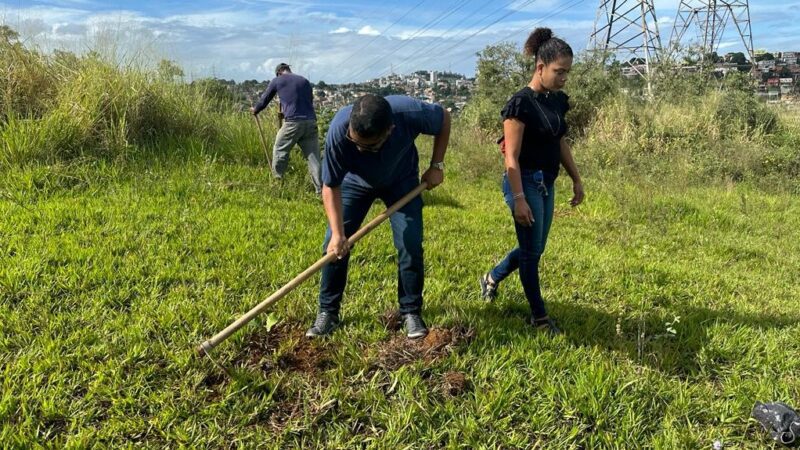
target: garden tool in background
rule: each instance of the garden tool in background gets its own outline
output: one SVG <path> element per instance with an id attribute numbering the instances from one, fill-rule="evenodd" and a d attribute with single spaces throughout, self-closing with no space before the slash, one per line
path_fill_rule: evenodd
<path id="1" fill-rule="evenodd" d="M 800 415 L 787 405 L 781 402 L 767 403 L 756 402 L 751 415 L 759 422 L 770 435 L 773 440 L 789 447 L 797 447 L 800 443 Z"/>

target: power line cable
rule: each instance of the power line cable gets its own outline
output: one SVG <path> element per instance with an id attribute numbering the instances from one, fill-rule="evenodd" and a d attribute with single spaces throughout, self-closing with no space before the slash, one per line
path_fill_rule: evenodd
<path id="1" fill-rule="evenodd" d="M 347 78 L 356 78 L 366 71 L 376 63 L 384 59 L 397 53 L 399 50 L 407 45 L 416 37 L 429 30 L 436 25 L 462 8 L 472 0 L 461 0 L 461 2 L 455 7 L 438 15 L 406 39 L 398 46 L 381 56 L 372 63 L 369 63 L 359 70 L 352 74 L 348 74 Z"/>
<path id="2" fill-rule="evenodd" d="M 519 0 L 510 0 L 509 2 L 486 15 L 482 18 L 474 22 L 467 27 L 468 30 L 479 24 L 484 20 L 492 16 L 496 13 L 506 8 Z M 441 38 L 481 10 L 494 2 L 489 1 L 458 23 L 438 36 L 436 37 Z M 440 41 L 430 48 L 426 48 L 426 52 L 428 55 L 432 55 L 434 51 L 444 45 L 446 41 Z M 415 57 L 416 55 L 411 55 L 396 65 L 400 66 Z M 469 31 L 462 33 L 460 33 L 456 36 L 459 37 Z M 385 76 L 387 72 L 383 72 L 379 77 Z"/>
<path id="3" fill-rule="evenodd" d="M 496 44 L 508 39 L 516 35 L 523 30 L 529 29 L 533 26 L 539 25 L 543 21 L 558 15 L 567 10 L 579 5 L 586 0 L 575 0 L 552 13 L 545 16 L 534 21 L 530 25 L 518 29 L 501 39 L 492 44 Z"/>
<path id="4" fill-rule="evenodd" d="M 363 46 L 352 53 L 339 64 L 343 65 L 348 62 L 356 55 L 362 52 L 374 42 L 379 38 L 385 35 L 385 33 L 397 24 L 403 19 L 416 9 L 423 4 L 427 0 L 422 0 L 408 10 L 400 17 L 383 30 L 377 35 L 375 36 Z M 366 22 L 363 19 L 361 23 Z M 355 30 L 356 32 L 359 30 Z"/>
<path id="5" fill-rule="evenodd" d="M 524 27 L 521 27 L 516 29 L 504 37 L 487 45 L 496 45 L 517 35 L 524 30 L 528 30 L 546 20 L 557 16 L 567 10 L 575 7 L 583 3 L 586 0 L 574 0 L 553 12 L 534 21 Z M 461 59 L 455 61 L 455 65 L 475 56 L 475 51 L 470 51 L 469 55 Z"/>
<path id="6" fill-rule="evenodd" d="M 453 45 L 441 52 L 439 56 L 449 53 L 451 50 L 467 41 L 473 37 L 481 33 L 490 27 L 498 23 L 502 20 L 512 15 L 519 10 L 512 10 L 504 15 L 481 28 L 465 38 L 457 42 Z M 537 0 L 527 0 L 518 7 L 522 8 L 531 4 Z M 431 59 L 429 57 L 424 60 Z"/>
<path id="7" fill-rule="evenodd" d="M 396 47 L 378 58 L 375 62 L 379 61 L 384 58 L 392 55 L 398 51 L 408 43 L 408 41 L 423 33 L 454 13 L 459 9 L 472 0 L 461 0 L 461 3 L 454 9 L 442 13 L 438 15 L 417 30 L 408 38 L 404 40 Z M 354 78 L 369 69 L 374 63 L 369 63 L 354 73 L 350 73 L 346 78 Z"/>

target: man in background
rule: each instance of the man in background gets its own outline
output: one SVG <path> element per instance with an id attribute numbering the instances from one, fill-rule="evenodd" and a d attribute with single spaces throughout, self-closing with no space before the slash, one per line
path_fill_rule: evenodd
<path id="1" fill-rule="evenodd" d="M 255 106 L 250 111 L 255 115 L 264 110 L 277 93 L 280 103 L 280 109 L 285 119 L 277 134 L 273 149 L 273 163 L 272 172 L 276 178 L 281 179 L 287 169 L 291 150 L 295 144 L 299 145 L 304 157 L 307 161 L 309 173 L 317 195 L 321 195 L 321 163 L 315 110 L 313 106 L 313 91 L 310 83 L 306 78 L 292 73 L 289 64 L 281 63 L 276 68 L 276 77 L 271 81 Z"/>

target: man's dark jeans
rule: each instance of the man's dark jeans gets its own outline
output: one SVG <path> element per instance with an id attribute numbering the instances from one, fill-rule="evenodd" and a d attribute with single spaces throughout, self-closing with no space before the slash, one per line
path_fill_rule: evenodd
<path id="1" fill-rule="evenodd" d="M 491 271 L 491 277 L 497 284 L 505 279 L 515 270 L 519 269 L 520 279 L 532 312 L 535 317 L 544 317 L 547 313 L 541 293 L 539 273 L 538 269 L 541 256 L 544 250 L 553 217 L 554 207 L 554 184 L 550 182 L 539 182 L 534 175 L 535 171 L 523 170 L 521 175 L 523 188 L 527 202 L 533 214 L 534 222 L 532 226 L 524 226 L 514 221 L 519 246 L 509 252 L 505 259 Z M 507 176 L 504 176 L 503 189 L 505 200 L 513 216 L 514 210 L 514 199 Z"/>
<path id="2" fill-rule="evenodd" d="M 398 297 L 401 314 L 421 312 L 424 276 L 423 250 L 422 245 L 423 233 L 422 198 L 418 196 L 392 215 L 389 220 L 392 228 L 394 244 L 398 252 Z M 379 198 L 388 207 L 419 185 L 418 176 L 411 176 L 382 190 L 363 186 L 346 178 L 341 186 L 345 234 L 348 238 L 359 229 L 373 202 Z M 323 268 L 319 297 L 319 311 L 339 312 L 343 292 L 346 284 L 349 259 L 349 255 L 328 265 Z M 323 246 L 323 253 L 325 253 L 331 237 L 331 230 L 328 226 Z"/>

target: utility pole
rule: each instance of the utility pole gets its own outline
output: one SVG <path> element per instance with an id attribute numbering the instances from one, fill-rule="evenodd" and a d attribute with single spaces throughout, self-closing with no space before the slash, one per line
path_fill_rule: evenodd
<path id="1" fill-rule="evenodd" d="M 600 0 L 593 32 L 590 39 L 590 48 L 603 54 L 603 63 L 609 54 L 613 54 L 631 69 L 647 81 L 648 93 L 651 94 L 650 75 L 653 68 L 659 61 L 661 49 L 661 42 L 654 5 L 654 0 Z"/>
<path id="2" fill-rule="evenodd" d="M 671 47 L 675 48 L 679 47 L 687 31 L 691 28 L 696 28 L 702 58 L 717 51 L 730 21 L 732 21 L 753 67 L 753 74 L 756 69 L 748 0 L 681 0 L 670 40 Z"/>

